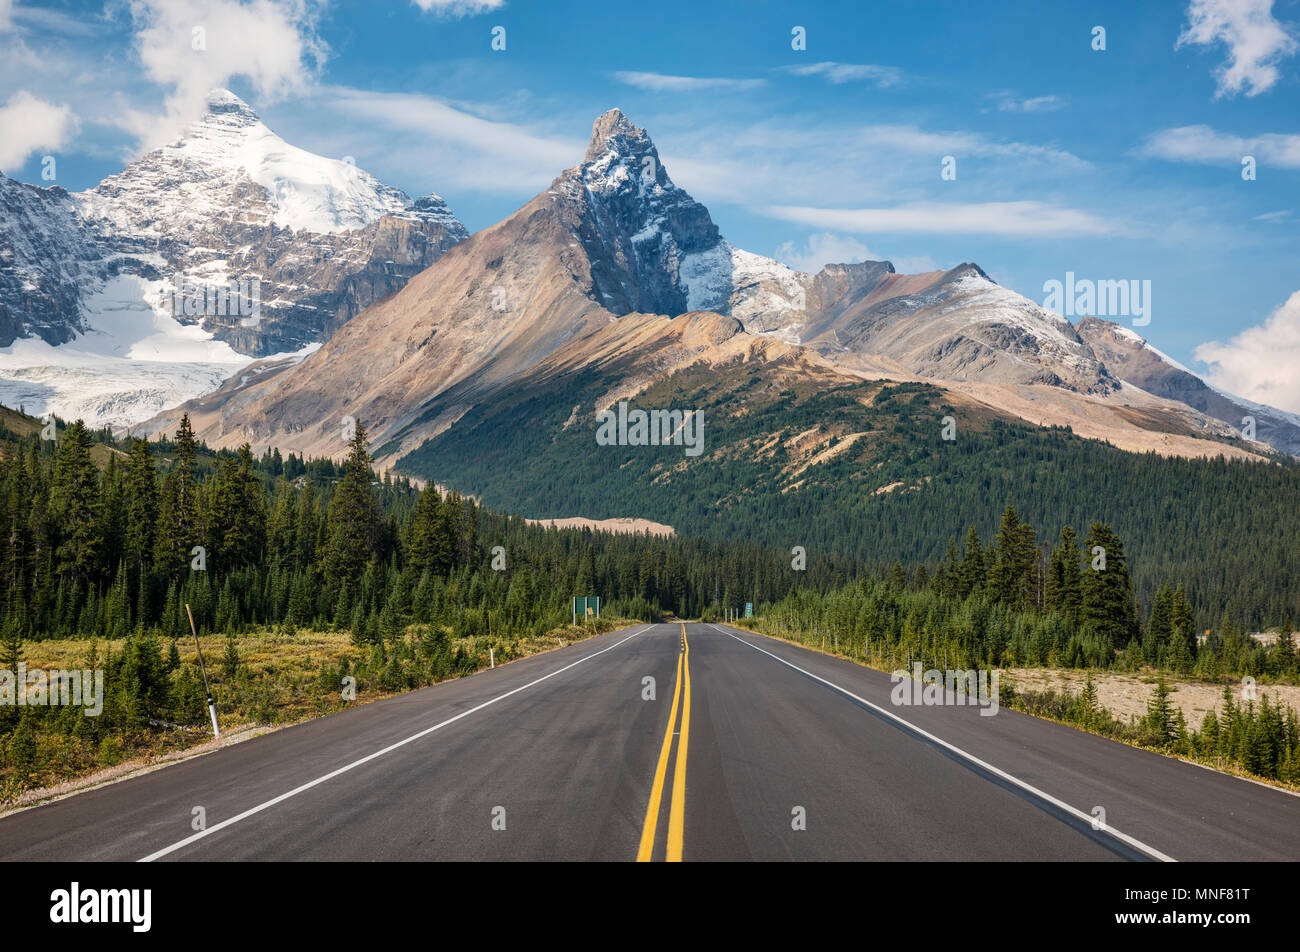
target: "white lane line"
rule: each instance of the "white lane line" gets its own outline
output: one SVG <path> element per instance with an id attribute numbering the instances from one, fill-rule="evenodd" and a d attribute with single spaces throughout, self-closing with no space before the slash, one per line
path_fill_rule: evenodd
<path id="1" fill-rule="evenodd" d="M 891 719 L 970 762 L 1087 823 L 1091 826 L 1094 822 L 1094 817 L 1025 782 L 937 736 L 922 729 L 891 712 L 830 681 L 794 664 L 715 625 L 710 626 L 749 647 L 819 682 Z M 1155 859 L 1165 862 L 1178 862 L 1174 858 L 1142 842 L 1107 825 L 1100 830 Z"/>
<path id="2" fill-rule="evenodd" d="M 617 642 L 526 684 L 502 694 L 450 718 L 346 765 L 186 838 L 142 858 L 139 862 L 151 862 L 187 846 L 211 834 L 231 826 L 370 761 L 374 760 L 502 700 L 538 684 L 617 647 L 655 626 L 648 625 Z"/>

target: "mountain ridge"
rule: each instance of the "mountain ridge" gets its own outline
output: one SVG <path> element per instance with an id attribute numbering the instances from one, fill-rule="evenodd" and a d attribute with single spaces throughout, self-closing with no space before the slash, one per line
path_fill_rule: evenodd
<path id="1" fill-rule="evenodd" d="M 447 427 L 472 406 L 545 369 L 550 358 L 597 362 L 611 335 L 646 327 L 647 314 L 671 319 L 713 313 L 736 324 L 714 324 L 755 340 L 774 340 L 805 351 L 804 361 L 846 376 L 933 380 L 1011 415 L 1031 420 L 1047 391 L 1074 402 L 1064 417 L 1085 421 L 1091 435 L 1134 449 L 1189 455 L 1259 455 L 1257 444 L 1227 445 L 1234 431 L 1194 409 L 1153 397 L 1117 379 L 1065 318 L 996 284 L 975 262 L 919 275 L 899 275 L 888 261 L 828 265 L 813 276 L 735 247 L 722 236 L 707 209 L 672 181 L 649 135 L 615 108 L 597 116 L 584 158 L 512 215 L 460 243 L 402 290 L 357 316 L 296 367 L 277 365 L 226 392 L 162 414 L 147 424 L 150 432 L 173 427 L 182 412 L 194 411 L 203 438 L 220 445 L 251 444 L 326 455 L 341 452 L 338 420 L 365 419 L 390 465 Z M 680 367 L 679 343 L 653 335 L 643 338 L 661 367 Z M 737 345 L 718 342 L 697 345 L 698 358 L 715 362 Z M 453 405 L 439 398 L 452 390 L 460 397 Z"/>

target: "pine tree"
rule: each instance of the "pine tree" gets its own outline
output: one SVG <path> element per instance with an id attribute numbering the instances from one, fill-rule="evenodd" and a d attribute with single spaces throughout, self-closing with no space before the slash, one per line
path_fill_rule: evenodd
<path id="1" fill-rule="evenodd" d="M 98 474 L 90 453 L 91 439 L 83 423 L 79 420 L 64 430 L 56 454 L 54 473 L 50 489 L 49 514 L 51 525 L 55 527 L 58 541 L 56 551 L 60 576 L 69 581 L 87 582 L 100 571 L 97 559 L 100 544 L 99 531 L 100 500 Z"/>
<path id="2" fill-rule="evenodd" d="M 1062 528 L 1057 545 L 1053 548 L 1049 561 L 1048 578 L 1046 584 L 1046 607 L 1058 610 L 1072 618 L 1077 616 L 1080 608 L 1081 590 L 1080 556 L 1077 535 L 1072 527 L 1068 525 Z"/>
<path id="3" fill-rule="evenodd" d="M 1163 746 L 1171 743 L 1175 740 L 1173 711 L 1169 698 L 1171 693 L 1162 674 L 1158 679 L 1152 697 L 1148 702 L 1146 723 L 1156 734 L 1157 742 Z"/>
<path id="4" fill-rule="evenodd" d="M 963 598 L 985 587 L 986 575 L 985 555 L 981 540 L 975 528 L 971 527 L 968 533 L 965 545 L 964 555 L 959 575 L 960 581 L 960 593 Z"/>
<path id="5" fill-rule="evenodd" d="M 1190 659 L 1195 658 L 1197 650 L 1197 642 L 1194 621 L 1194 614 L 1185 592 L 1184 586 L 1180 581 L 1174 594 L 1171 619 L 1172 625 L 1171 633 L 1174 641 L 1182 641 L 1186 656 Z"/>
<path id="6" fill-rule="evenodd" d="M 997 545 L 999 585 L 1005 602 L 1021 611 L 1038 606 L 1040 572 L 1035 531 L 1031 525 L 1022 521 L 1012 507 L 1008 506 L 1004 513 Z"/>
<path id="7" fill-rule="evenodd" d="M 176 457 L 175 464 L 164 480 L 155 546 L 155 560 L 159 571 L 169 578 L 177 578 L 189 565 L 192 548 L 201 543 L 199 496 L 197 477 L 197 443 L 187 414 L 183 414 L 175 435 Z"/>
<path id="8" fill-rule="evenodd" d="M 1093 726 L 1099 713 L 1098 702 L 1098 692 L 1090 672 L 1079 697 L 1079 704 L 1083 726 Z"/>
<path id="9" fill-rule="evenodd" d="M 224 654 L 222 660 L 223 677 L 226 683 L 233 682 L 237 677 L 241 663 L 241 659 L 236 640 L 234 635 L 228 635 Z"/>
<path id="10" fill-rule="evenodd" d="M 417 572 L 429 572 L 436 575 L 444 575 L 451 571 L 453 560 L 454 543 L 450 534 L 451 524 L 443 514 L 444 504 L 440 493 L 435 486 L 429 485 L 421 493 L 411 520 L 410 536 L 407 553 L 409 562 Z"/>
<path id="11" fill-rule="evenodd" d="M 147 440 L 137 438 L 132 441 L 125 477 L 126 505 L 125 554 L 137 572 L 137 578 L 143 578 L 146 566 L 153 558 L 158 510 L 158 490 L 155 466 L 150 446 Z"/>
<path id="12" fill-rule="evenodd" d="M 1273 667 L 1275 673 L 1284 677 L 1294 677 L 1296 670 L 1297 662 L 1293 638 L 1291 618 L 1289 614 L 1284 617 L 1279 629 L 1278 637 L 1274 650 L 1275 661 Z"/>
<path id="13" fill-rule="evenodd" d="M 1116 534 L 1105 523 L 1092 523 L 1085 545 L 1085 557 L 1091 560 L 1081 579 L 1081 615 L 1094 631 L 1103 638 L 1110 649 L 1126 644 L 1137 635 L 1133 613 L 1133 595 L 1122 543 Z M 1104 555 L 1104 569 L 1100 560 Z"/>
<path id="14" fill-rule="evenodd" d="M 334 491 L 329 510 L 330 533 L 324 566 L 327 577 L 336 580 L 358 578 L 375 551 L 377 519 L 377 506 L 371 488 L 371 462 L 365 428 L 361 422 L 357 420 L 345 466 L 344 477 Z"/>
<path id="15" fill-rule="evenodd" d="M 1159 663 L 1164 657 L 1173 636 L 1173 596 L 1167 585 L 1162 585 L 1156 594 L 1151 610 L 1144 649 L 1147 659 L 1154 663 Z"/>

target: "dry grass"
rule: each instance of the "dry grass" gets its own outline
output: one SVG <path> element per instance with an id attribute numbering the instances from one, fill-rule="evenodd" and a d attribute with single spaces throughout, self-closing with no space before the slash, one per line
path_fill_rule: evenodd
<path id="1" fill-rule="evenodd" d="M 369 684 L 353 702 L 345 703 L 336 689 L 323 690 L 318 682 L 322 669 L 347 661 L 354 668 L 371 650 L 353 645 L 349 632 L 301 630 L 291 634 L 267 630 L 237 635 L 236 642 L 240 657 L 241 685 L 254 681 L 260 693 L 263 716 L 249 706 L 228 706 L 222 703 L 222 660 L 226 647 L 226 635 L 207 635 L 200 638 L 203 656 L 218 704 L 222 738 L 214 742 L 206 723 L 184 728 L 147 728 L 114 736 L 116 754 L 109 760 L 79 739 L 46 733 L 40 740 L 47 769 L 37 768 L 42 787 L 25 790 L 0 769 L 0 815 L 144 772 L 347 707 L 373 702 L 397 694 Z M 29 669 L 87 667 L 92 648 L 90 640 L 53 639 L 24 644 L 24 661 Z M 566 625 L 536 637 L 521 638 L 506 645 L 496 642 L 497 666 L 549 651 L 598 634 L 591 628 Z M 463 649 L 488 667 L 488 638 L 452 639 L 451 650 Z M 192 637 L 176 642 L 183 665 L 196 663 L 198 654 Z M 96 641 L 97 664 L 102 665 L 107 651 L 121 652 L 124 641 Z M 601 619 L 601 632 L 636 624 L 620 619 Z M 416 625 L 407 630 L 407 638 L 416 638 Z M 57 770 L 48 766 L 52 761 L 61 764 Z"/>

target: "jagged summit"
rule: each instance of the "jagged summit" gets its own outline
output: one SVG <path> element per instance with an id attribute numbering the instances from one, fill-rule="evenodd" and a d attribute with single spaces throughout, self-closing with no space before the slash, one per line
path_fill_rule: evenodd
<path id="1" fill-rule="evenodd" d="M 243 100 L 228 89 L 218 88 L 210 91 L 206 98 L 207 111 L 204 118 L 217 116 L 228 117 L 238 120 L 245 125 L 260 122 L 260 118 L 253 108 Z"/>
<path id="2" fill-rule="evenodd" d="M 597 160 L 607 152 L 612 151 L 622 154 L 639 154 L 654 153 L 654 146 L 645 130 L 633 124 L 619 108 L 613 108 L 598 116 L 593 124 L 591 137 L 584 160 L 584 165 Z"/>

